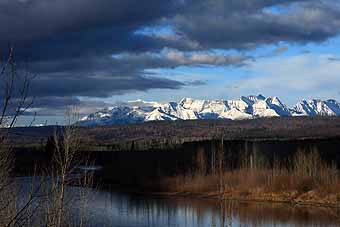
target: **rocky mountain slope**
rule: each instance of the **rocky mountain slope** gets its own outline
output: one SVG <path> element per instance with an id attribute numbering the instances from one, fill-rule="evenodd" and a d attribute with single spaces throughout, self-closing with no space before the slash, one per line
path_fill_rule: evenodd
<path id="1" fill-rule="evenodd" d="M 217 119 L 224 119 L 239 120 L 266 117 L 297 116 L 335 116 L 340 115 L 340 103 L 334 100 L 328 100 L 324 101 L 315 99 L 311 100 L 303 100 L 291 108 L 289 108 L 277 97 L 266 97 L 260 95 L 256 96 L 243 96 L 236 100 L 200 100 L 188 98 L 184 98 L 179 102 L 160 103 L 156 102 L 147 102 L 140 100 L 133 101 L 107 108 L 91 114 L 81 119 L 79 123 L 82 126 L 96 126 L 120 124 L 138 123 L 150 121 L 175 120 Z"/>

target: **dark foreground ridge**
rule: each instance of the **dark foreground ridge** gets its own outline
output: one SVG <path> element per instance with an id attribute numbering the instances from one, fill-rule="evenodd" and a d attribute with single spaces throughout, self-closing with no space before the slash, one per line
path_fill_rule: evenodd
<path id="1" fill-rule="evenodd" d="M 204 141 L 214 139 L 234 140 L 257 141 L 290 140 L 333 139 L 340 138 L 340 117 L 283 117 L 279 118 L 264 118 L 258 119 L 237 121 L 225 120 L 209 120 L 173 121 L 151 122 L 138 124 L 94 127 L 81 127 L 80 131 L 83 144 L 92 150 L 108 150 L 112 151 L 121 150 L 129 150 L 172 149 L 187 142 Z M 59 130 L 63 128 L 59 126 L 48 126 L 42 127 L 16 128 L 11 131 L 10 136 L 16 147 L 36 147 L 46 143 L 48 139 L 57 128 Z"/>

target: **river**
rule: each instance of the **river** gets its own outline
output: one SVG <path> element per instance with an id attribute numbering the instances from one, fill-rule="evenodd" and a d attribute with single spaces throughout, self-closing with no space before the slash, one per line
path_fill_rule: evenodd
<path id="1" fill-rule="evenodd" d="M 325 208 L 294 206 L 285 204 L 275 203 L 244 202 L 230 201 L 221 202 L 217 200 L 181 198 L 170 198 L 147 196 L 140 196 L 103 190 L 97 190 L 89 189 L 89 199 L 87 203 L 86 214 L 89 226 L 133 227 L 212 227 L 233 226 L 237 227 L 256 226 L 266 227 L 273 226 L 287 227 L 296 226 L 340 226 L 340 210 L 332 208 Z M 80 215 L 78 209 L 81 205 L 74 202 L 72 212 L 74 216 Z M 71 191 L 75 192 L 80 189 L 72 188 Z"/>

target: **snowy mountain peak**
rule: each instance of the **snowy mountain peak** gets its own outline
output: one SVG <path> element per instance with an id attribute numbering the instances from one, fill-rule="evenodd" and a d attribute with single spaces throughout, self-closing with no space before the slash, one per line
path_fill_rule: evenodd
<path id="1" fill-rule="evenodd" d="M 184 105 L 188 105 L 186 104 L 191 105 L 195 100 L 191 98 L 190 98 L 184 98 L 178 103 L 183 106 Z"/>
<path id="2" fill-rule="evenodd" d="M 256 96 L 252 95 L 248 96 L 247 98 L 252 101 L 255 102 L 257 102 L 261 100 L 265 100 L 267 98 L 260 94 Z"/>
<path id="3" fill-rule="evenodd" d="M 293 116 L 335 116 L 340 115 L 340 105 L 337 101 L 333 100 L 321 101 L 323 100 L 317 99 L 313 99 L 311 100 L 303 100 L 294 106 L 291 111 Z"/>
<path id="4" fill-rule="evenodd" d="M 79 124 L 83 126 L 90 126 L 118 124 L 139 123 L 149 121 L 174 120 L 216 119 L 227 119 L 236 120 L 249 119 L 261 117 L 301 116 L 336 116 L 340 115 L 340 103 L 333 99 L 329 99 L 325 101 L 318 99 L 302 100 L 290 109 L 277 97 L 265 97 L 259 93 L 259 95 L 241 96 L 240 99 L 230 100 L 201 100 L 189 98 L 184 98 L 178 102 L 158 103 L 160 102 L 148 102 L 140 99 L 118 104 L 112 107 L 101 110 L 91 114 L 81 119 Z"/>

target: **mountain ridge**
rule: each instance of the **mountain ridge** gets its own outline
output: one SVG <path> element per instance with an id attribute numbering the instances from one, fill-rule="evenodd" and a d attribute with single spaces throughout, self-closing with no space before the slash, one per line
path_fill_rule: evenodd
<path id="1" fill-rule="evenodd" d="M 147 102 L 139 99 L 134 101 L 118 104 L 109 108 L 106 108 L 91 114 L 81 119 L 78 123 L 81 126 L 99 126 L 119 124 L 123 124 L 140 123 L 150 121 L 177 120 L 219 119 L 241 120 L 268 117 L 299 116 L 340 116 L 340 103 L 333 99 L 324 100 L 316 99 L 307 100 L 303 99 L 291 108 L 287 107 L 277 96 L 267 97 L 260 94 L 258 95 L 242 96 L 238 99 L 228 100 L 204 100 L 188 98 L 184 98 L 177 102 Z"/>

